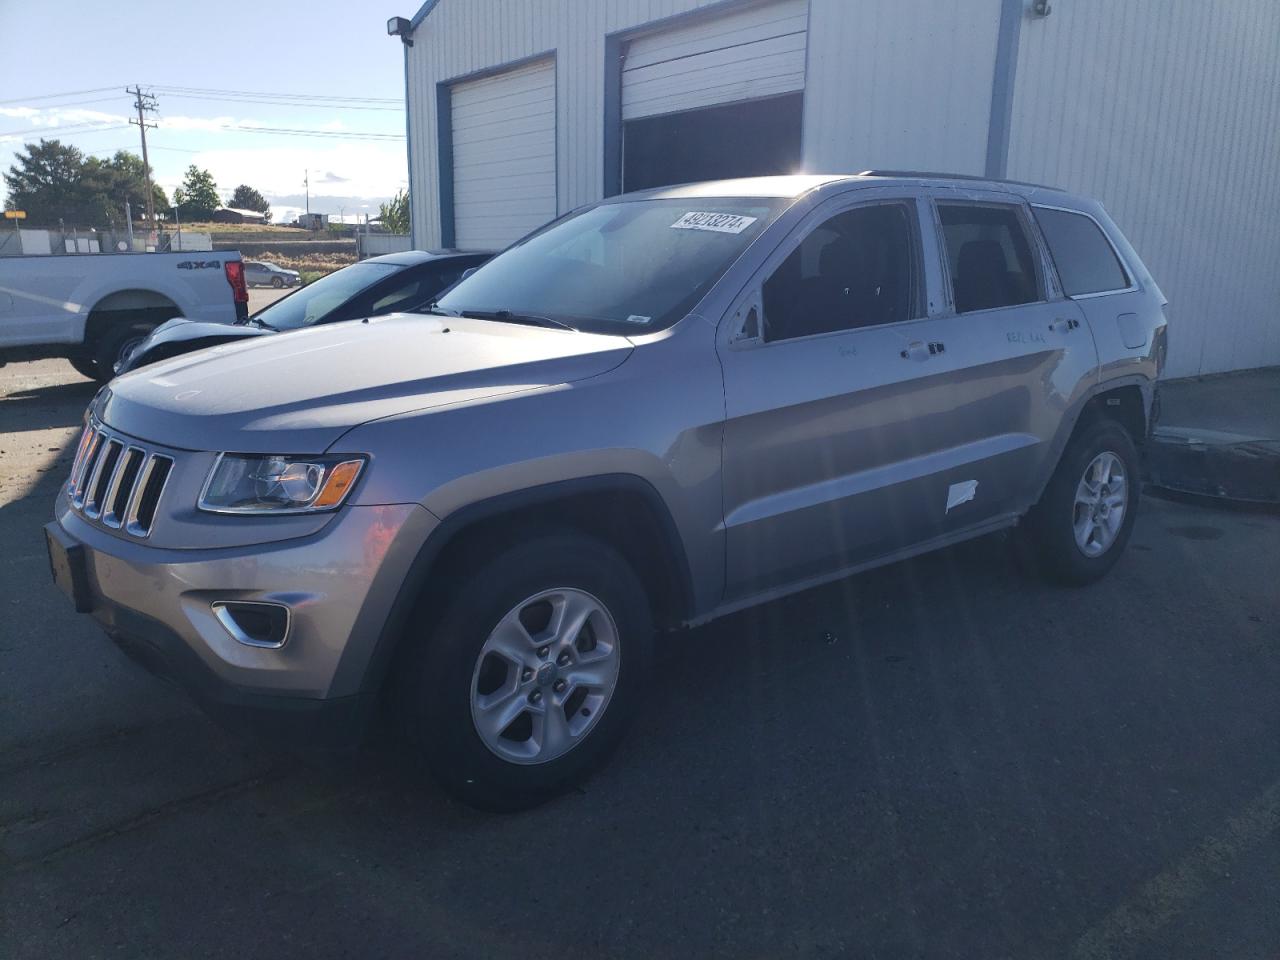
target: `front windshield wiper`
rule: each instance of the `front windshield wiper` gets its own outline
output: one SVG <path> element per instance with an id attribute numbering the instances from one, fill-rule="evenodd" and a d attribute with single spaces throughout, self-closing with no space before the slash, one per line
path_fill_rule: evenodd
<path id="1" fill-rule="evenodd" d="M 485 320 L 492 320 L 563 329 L 572 331 L 576 331 L 575 327 L 563 321 L 543 315 L 514 312 L 508 309 L 489 311 L 464 309 L 458 310 L 453 316 L 462 316 Z"/>
<path id="2" fill-rule="evenodd" d="M 247 323 L 269 331 L 278 332 L 277 328 L 268 323 L 256 316 L 247 317 Z"/>

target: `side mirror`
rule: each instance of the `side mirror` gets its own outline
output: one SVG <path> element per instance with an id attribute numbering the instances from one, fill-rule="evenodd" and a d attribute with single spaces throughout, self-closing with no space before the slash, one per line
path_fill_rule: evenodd
<path id="1" fill-rule="evenodd" d="M 475 266 L 465 269 L 459 278 L 459 282 L 467 279 L 475 273 L 480 268 Z"/>

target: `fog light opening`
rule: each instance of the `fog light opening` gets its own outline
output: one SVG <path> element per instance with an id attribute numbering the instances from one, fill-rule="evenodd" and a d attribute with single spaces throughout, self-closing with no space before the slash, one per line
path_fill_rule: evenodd
<path id="1" fill-rule="evenodd" d="M 276 649 L 284 645 L 288 637 L 290 622 L 290 611 L 288 607 L 277 603 L 251 601 L 218 601 L 211 604 L 214 616 L 227 632 L 238 642 L 248 646 Z"/>

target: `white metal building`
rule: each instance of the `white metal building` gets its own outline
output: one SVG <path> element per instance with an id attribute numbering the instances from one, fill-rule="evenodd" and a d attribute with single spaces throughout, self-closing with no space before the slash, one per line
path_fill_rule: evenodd
<path id="1" fill-rule="evenodd" d="M 1129 236 L 1171 300 L 1171 377 L 1280 363 L 1280 5 L 1273 0 L 1054 0 L 1046 17 L 1035 0 L 430 0 L 418 11 L 405 53 L 412 212 L 417 246 L 500 247 L 558 214 L 622 190 L 693 179 L 775 172 L 854 172 L 869 168 L 932 170 L 997 176 L 1052 184 L 1100 197 Z"/>

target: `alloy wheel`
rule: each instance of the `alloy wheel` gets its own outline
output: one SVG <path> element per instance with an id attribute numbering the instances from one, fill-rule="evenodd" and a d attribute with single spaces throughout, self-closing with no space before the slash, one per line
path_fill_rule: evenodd
<path id="1" fill-rule="evenodd" d="M 1114 544 L 1123 524 L 1127 507 L 1128 485 L 1123 461 L 1109 450 L 1096 455 L 1086 468 L 1077 488 L 1074 503 L 1073 529 L 1076 545 L 1086 557 L 1094 558 L 1102 555 Z"/>
<path id="2" fill-rule="evenodd" d="M 595 596 L 574 588 L 555 588 L 533 595 L 512 608 L 491 631 L 476 661 L 471 684 L 471 714 L 476 731 L 487 748 L 502 759 L 519 764 L 545 763 L 564 755 L 584 740 L 606 709 L 618 682 L 620 647 L 617 627 L 607 608 Z"/>
<path id="3" fill-rule="evenodd" d="M 121 344 L 115 360 L 113 364 L 113 373 L 117 375 L 146 338 L 145 336 L 137 336 L 126 340 Z"/>

